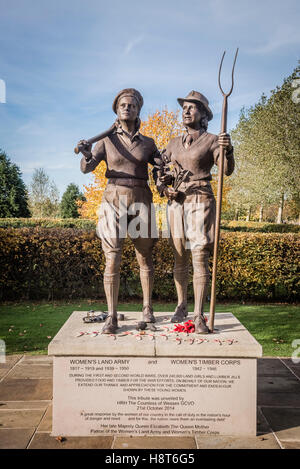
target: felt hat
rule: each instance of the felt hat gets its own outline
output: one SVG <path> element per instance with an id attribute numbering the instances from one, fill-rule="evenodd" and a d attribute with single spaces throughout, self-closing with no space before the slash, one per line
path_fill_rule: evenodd
<path id="1" fill-rule="evenodd" d="M 177 100 L 181 107 L 183 107 L 183 102 L 185 101 L 192 102 L 198 104 L 202 104 L 204 107 L 206 111 L 208 116 L 208 120 L 210 120 L 213 118 L 213 114 L 210 108 L 209 107 L 209 102 L 206 97 L 202 94 L 196 91 L 192 90 L 185 98 L 178 98 Z"/>
<path id="2" fill-rule="evenodd" d="M 128 88 L 130 89 L 124 89 L 118 93 L 114 100 L 112 107 L 113 111 L 117 114 L 117 103 L 119 99 L 120 98 L 124 96 L 129 96 L 135 98 L 136 102 L 137 101 L 139 108 L 139 112 L 143 105 L 143 98 L 141 94 L 136 90 L 132 88 Z"/>

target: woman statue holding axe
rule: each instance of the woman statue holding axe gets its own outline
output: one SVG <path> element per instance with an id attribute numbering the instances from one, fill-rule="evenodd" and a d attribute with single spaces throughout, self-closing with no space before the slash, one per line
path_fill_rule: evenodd
<path id="1" fill-rule="evenodd" d="M 211 134 L 207 132 L 208 123 L 213 117 L 208 100 L 200 92 L 192 91 L 184 98 L 177 98 L 182 110 L 182 119 L 186 130 L 184 134 L 171 140 L 162 156 L 167 167 L 171 165 L 173 169 L 171 173 L 167 171 L 159 180 L 166 185 L 164 192 L 168 199 L 168 218 L 172 245 L 175 259 L 174 272 L 174 278 L 178 299 L 178 304 L 171 322 L 182 322 L 187 315 L 187 291 L 190 253 L 192 255 L 194 299 L 195 307 L 194 312 L 195 332 L 205 334 L 209 332 L 204 316 L 203 311 L 210 276 L 208 265 L 208 260 L 214 244 L 214 236 L 216 212 L 215 200 L 210 182 L 212 178 L 211 169 L 214 164 L 219 164 L 219 153 L 222 146 L 225 150 L 224 173 L 229 176 L 234 170 L 234 163 L 233 148 L 228 134 L 222 133 L 218 136 Z M 173 187 L 166 186 L 173 182 Z"/>
<path id="2" fill-rule="evenodd" d="M 100 135 L 89 141 L 81 140 L 77 148 L 83 155 L 81 162 L 81 172 L 86 173 L 94 170 L 100 162 L 104 160 L 107 166 L 106 175 L 108 182 L 102 198 L 98 226 L 98 230 L 106 260 L 104 275 L 104 286 L 108 307 L 108 315 L 102 333 L 107 334 L 115 333 L 118 327 L 117 316 L 117 306 L 120 277 L 120 266 L 123 243 L 127 233 L 128 224 L 134 215 L 133 206 L 138 205 L 140 218 L 140 222 L 145 224 L 146 228 L 141 236 L 134 233 L 128 233 L 134 244 L 136 254 L 140 269 L 140 276 L 143 293 L 143 302 L 142 321 L 149 322 L 155 322 L 152 306 L 153 267 L 152 258 L 152 251 L 156 236 L 155 217 L 152 212 L 152 194 L 148 184 L 148 164 L 159 166 L 161 162 L 161 158 L 153 139 L 144 136 L 139 133 L 140 120 L 139 115 L 144 100 L 141 95 L 136 89 L 124 89 L 114 98 L 113 109 L 117 116 L 115 124 L 105 133 Z M 92 142 L 99 140 L 92 151 Z M 158 178 L 154 169 L 154 180 Z"/>

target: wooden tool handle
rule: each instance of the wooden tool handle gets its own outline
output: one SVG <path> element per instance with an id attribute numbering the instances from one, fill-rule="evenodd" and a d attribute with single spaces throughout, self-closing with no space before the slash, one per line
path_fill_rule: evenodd
<path id="1" fill-rule="evenodd" d="M 100 134 L 96 135 L 96 136 L 86 140 L 88 143 L 92 144 L 97 142 L 109 135 L 114 131 L 115 127 L 115 122 L 109 129 Z M 74 152 L 75 154 L 79 154 L 84 148 L 81 148 L 80 145 L 79 145 L 74 148 Z"/>

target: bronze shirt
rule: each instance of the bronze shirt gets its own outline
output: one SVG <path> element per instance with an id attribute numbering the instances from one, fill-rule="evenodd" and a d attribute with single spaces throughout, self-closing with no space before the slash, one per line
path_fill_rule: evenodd
<path id="1" fill-rule="evenodd" d="M 182 166 L 184 170 L 189 170 L 192 175 L 198 179 L 212 180 L 211 169 L 214 164 L 218 164 L 219 153 L 220 147 L 218 143 L 218 136 L 204 131 L 189 147 L 185 148 L 184 143 L 186 135 L 173 138 L 166 147 L 165 154 L 168 160 L 174 163 L 176 161 Z M 224 172 L 227 176 L 231 175 L 234 169 L 234 161 L 233 150 L 229 153 L 225 153 L 224 164 Z"/>
<path id="2" fill-rule="evenodd" d="M 138 132 L 134 135 L 130 144 L 128 144 L 121 138 L 122 132 L 116 131 L 111 135 L 96 143 L 92 151 L 92 158 L 88 162 L 84 156 L 81 160 L 81 172 L 86 173 L 93 171 L 101 161 L 105 161 L 107 168 L 105 176 L 108 178 L 129 178 L 148 180 L 148 162 L 152 165 L 158 164 L 160 160 L 160 154 L 153 139 L 142 135 Z M 154 178 L 156 181 L 156 171 L 153 171 Z"/>

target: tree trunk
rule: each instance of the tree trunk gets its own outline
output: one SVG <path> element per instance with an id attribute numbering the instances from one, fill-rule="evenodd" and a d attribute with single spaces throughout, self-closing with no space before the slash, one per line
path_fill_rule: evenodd
<path id="1" fill-rule="evenodd" d="M 246 221 L 249 222 L 250 221 L 251 213 L 251 208 L 250 206 L 247 212 Z"/>
<path id="2" fill-rule="evenodd" d="M 284 193 L 282 193 L 282 194 L 278 210 L 277 221 L 277 222 L 275 223 L 280 224 L 283 222 L 283 215 L 284 199 Z"/>
<path id="3" fill-rule="evenodd" d="M 298 225 L 300 225 L 300 212 L 299 214 L 298 221 Z"/>
<path id="4" fill-rule="evenodd" d="M 235 221 L 238 221 L 239 215 L 239 210 L 240 209 L 236 208 L 234 218 Z M 299 225 L 300 223 L 300 214 L 299 216 Z"/>
<path id="5" fill-rule="evenodd" d="M 263 205 L 260 206 L 259 218 L 259 222 L 262 222 L 263 220 Z"/>

